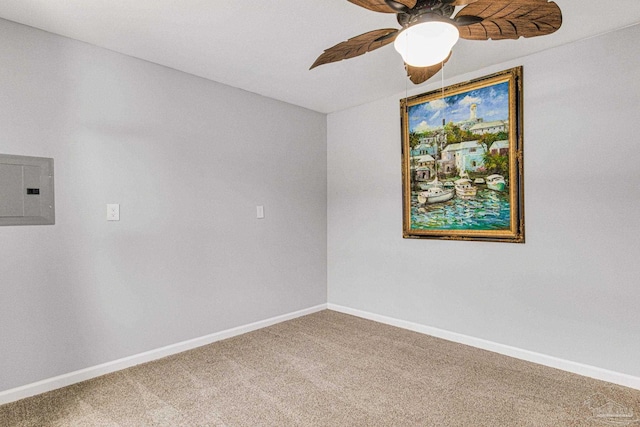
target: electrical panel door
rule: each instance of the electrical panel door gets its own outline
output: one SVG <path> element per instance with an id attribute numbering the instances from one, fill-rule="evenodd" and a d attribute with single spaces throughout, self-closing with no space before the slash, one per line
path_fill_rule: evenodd
<path id="1" fill-rule="evenodd" d="M 7 225 L 46 225 L 55 223 L 54 190 L 53 159 L 47 158 L 7 155 L 0 154 L 0 226 Z"/>

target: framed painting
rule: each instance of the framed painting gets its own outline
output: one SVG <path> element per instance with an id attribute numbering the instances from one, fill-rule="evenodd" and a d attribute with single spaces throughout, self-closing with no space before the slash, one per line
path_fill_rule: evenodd
<path id="1" fill-rule="evenodd" d="M 403 237 L 441 239 L 494 241 L 524 243 L 524 203 L 522 109 L 522 66 L 401 100 L 403 205 Z"/>

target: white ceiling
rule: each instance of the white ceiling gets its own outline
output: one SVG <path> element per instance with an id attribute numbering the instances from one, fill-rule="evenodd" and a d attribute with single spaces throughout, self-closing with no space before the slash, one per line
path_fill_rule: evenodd
<path id="1" fill-rule="evenodd" d="M 394 15 L 371 12 L 343 0 L 274 0 L 270 1 L 200 0 L 1 0 L 0 17 L 92 44 L 266 96 L 325 113 L 336 111 L 405 91 L 406 78 L 401 58 L 390 45 L 357 58 L 321 66 L 309 72 L 309 67 L 323 50 L 356 35 L 379 28 L 399 28 Z M 581 0 L 555 0 L 563 12 L 563 25 L 556 34 L 530 39 L 495 41 L 459 41 L 447 66 L 447 77 L 453 76 L 527 55 L 542 50 L 640 22 L 640 0 L 589 1 Z"/>

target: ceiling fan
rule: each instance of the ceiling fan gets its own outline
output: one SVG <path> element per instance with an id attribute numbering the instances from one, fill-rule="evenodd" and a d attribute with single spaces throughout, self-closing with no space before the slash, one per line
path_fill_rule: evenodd
<path id="1" fill-rule="evenodd" d="M 393 28 L 379 29 L 359 35 L 325 50 L 312 65 L 310 69 L 325 64 L 359 56 L 394 42 L 397 51 L 403 56 L 408 76 L 413 83 L 419 84 L 429 79 L 438 72 L 451 56 L 451 49 L 459 37 L 470 40 L 487 40 L 516 39 L 520 37 L 533 37 L 551 34 L 560 28 L 562 21 L 562 14 L 556 3 L 546 0 L 347 0 L 352 3 L 372 11 L 397 14 L 397 21 L 402 26 L 401 30 Z M 430 47 L 440 51 L 432 58 L 414 58 L 409 50 L 418 46 L 427 53 Z M 423 34 L 412 34 L 420 28 Z M 454 15 L 457 6 L 464 6 Z"/>

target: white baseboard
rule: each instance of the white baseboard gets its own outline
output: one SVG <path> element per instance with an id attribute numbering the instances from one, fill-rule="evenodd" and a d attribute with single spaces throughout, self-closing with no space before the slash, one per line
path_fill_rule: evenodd
<path id="1" fill-rule="evenodd" d="M 246 333 L 309 314 L 328 309 L 390 325 L 505 355 L 581 375 L 640 390 L 640 378 L 625 374 L 566 360 L 461 334 L 351 308 L 329 303 L 316 306 L 208 335 L 174 344 L 117 360 L 0 392 L 0 405 L 8 403 L 63 387 L 165 357 Z"/>
<path id="2" fill-rule="evenodd" d="M 445 330 L 380 315 L 360 310 L 329 303 L 326 307 L 330 310 L 336 311 L 404 329 L 409 330 L 482 349 L 561 370 L 596 379 L 640 390 L 640 377 L 633 376 L 592 366 L 566 360 L 506 345 Z"/>
<path id="3" fill-rule="evenodd" d="M 8 403 L 70 385 L 110 373 L 155 360 L 246 333 L 299 317 L 327 309 L 327 303 L 245 325 L 152 350 L 95 366 L 87 368 L 0 392 L 0 405 Z"/>

